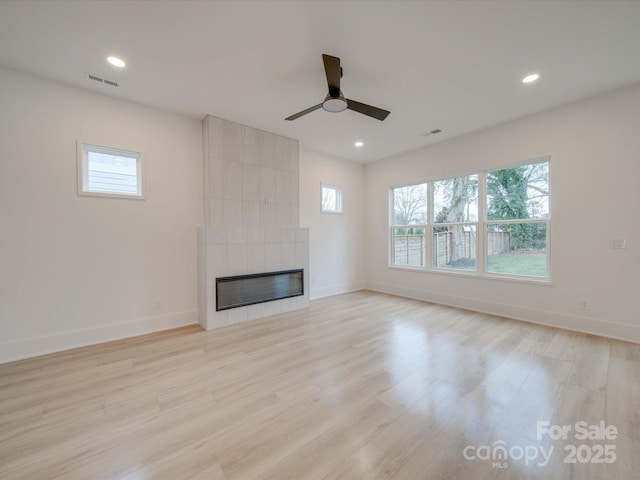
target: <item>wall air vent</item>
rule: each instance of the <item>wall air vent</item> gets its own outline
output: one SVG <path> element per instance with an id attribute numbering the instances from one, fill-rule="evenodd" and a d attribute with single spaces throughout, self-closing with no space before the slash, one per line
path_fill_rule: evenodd
<path id="1" fill-rule="evenodd" d="M 88 73 L 85 73 L 86 78 L 93 81 L 100 83 L 101 83 L 115 87 L 119 87 L 119 83 L 115 81 L 111 80 L 105 79 L 97 75 Z"/>
<path id="2" fill-rule="evenodd" d="M 423 134 L 423 136 L 427 137 L 428 136 L 434 135 L 440 133 L 441 133 L 441 129 L 435 129 Z"/>

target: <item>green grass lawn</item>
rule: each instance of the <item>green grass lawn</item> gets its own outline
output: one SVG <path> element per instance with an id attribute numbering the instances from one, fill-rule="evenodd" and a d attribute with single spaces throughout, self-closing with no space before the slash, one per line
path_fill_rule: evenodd
<path id="1" fill-rule="evenodd" d="M 488 272 L 495 273 L 500 273 L 532 276 L 543 277 L 547 276 L 547 264 L 546 255 L 542 254 L 533 254 L 529 255 L 525 254 L 501 254 L 499 255 L 492 255 L 488 257 Z"/>
<path id="2" fill-rule="evenodd" d="M 547 277 L 547 263 L 545 254 L 511 253 L 505 253 L 503 254 L 488 256 L 488 266 L 487 271 L 491 273 L 499 273 L 540 277 Z M 474 261 L 467 265 L 463 264 L 459 265 L 443 265 L 439 267 L 452 270 L 473 271 L 476 269 Z"/>

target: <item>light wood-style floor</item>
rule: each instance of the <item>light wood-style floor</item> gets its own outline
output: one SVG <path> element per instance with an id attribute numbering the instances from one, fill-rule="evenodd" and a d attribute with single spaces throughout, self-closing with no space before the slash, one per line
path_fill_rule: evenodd
<path id="1" fill-rule="evenodd" d="M 640 346 L 371 292 L 359 292 L 313 301 L 309 309 L 209 332 L 192 327 L 0 365 L 0 479 L 350 479 L 591 479 L 634 480 L 640 477 Z M 552 424 L 573 425 L 578 422 L 615 424 L 619 433 L 615 440 L 577 441 L 571 432 L 566 442 L 537 437 L 536 422 L 547 420 Z M 615 444 L 616 461 L 612 463 L 565 463 L 565 444 L 575 444 L 581 459 L 597 456 L 597 445 Z M 474 458 L 502 445 L 512 454 L 506 462 Z M 547 452 L 554 446 L 550 461 L 517 459 L 520 452 Z"/>

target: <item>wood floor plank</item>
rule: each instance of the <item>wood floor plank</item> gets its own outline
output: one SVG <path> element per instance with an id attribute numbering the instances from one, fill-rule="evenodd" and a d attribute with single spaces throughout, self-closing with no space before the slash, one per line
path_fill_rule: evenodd
<path id="1" fill-rule="evenodd" d="M 603 392 L 606 387 L 611 347 L 610 341 L 591 336 L 585 336 L 582 340 L 578 348 L 568 380 L 569 383 L 582 387 L 596 391 Z"/>
<path id="2" fill-rule="evenodd" d="M 611 463 L 601 464 L 599 470 L 599 476 L 600 480 L 610 480 L 637 479 L 640 471 L 640 440 L 620 435 L 616 440 L 608 443 L 615 445 L 616 459 Z"/>
<path id="3" fill-rule="evenodd" d="M 576 354 L 581 343 L 585 337 L 585 335 L 580 333 L 561 330 L 557 330 L 544 355 L 549 357 L 572 362 L 575 358 Z"/>
<path id="4" fill-rule="evenodd" d="M 398 470 L 399 466 L 389 458 L 385 456 L 384 452 L 371 443 L 366 443 L 338 465 L 329 471 L 322 480 L 360 480 L 376 478 L 391 478 L 389 472 Z"/>
<path id="5" fill-rule="evenodd" d="M 591 425 L 597 425 L 604 417 L 605 393 L 582 388 L 568 383 L 565 387 L 554 416 L 553 415 L 552 423 L 560 425 L 574 425 L 579 421 L 584 421 Z"/>
<path id="6" fill-rule="evenodd" d="M 377 428 L 393 419 L 395 414 L 392 409 L 376 401 L 328 430 L 317 436 L 281 461 L 266 470 L 254 479 L 259 480 L 266 480 L 277 478 L 281 480 L 316 479 L 321 479 L 326 476 L 328 472 L 340 465 L 352 452 L 367 442 Z"/>
<path id="7" fill-rule="evenodd" d="M 219 465 L 217 464 L 212 466 L 187 478 L 187 480 L 225 480 L 224 475 Z M 181 470 L 178 475 L 182 475 Z"/>
<path id="8" fill-rule="evenodd" d="M 623 355 L 611 359 L 608 375 L 605 403 L 605 411 L 606 421 L 615 426 L 621 434 L 640 441 L 640 362 L 623 359 L 628 357 Z"/>
<path id="9" fill-rule="evenodd" d="M 633 344 L 616 340 L 611 340 L 611 357 L 614 358 L 622 359 L 631 361 L 640 362 L 640 344 Z"/>
<path id="10" fill-rule="evenodd" d="M 499 418 L 498 423 L 502 426 L 530 440 L 537 441 L 537 421 L 551 421 L 557 409 L 565 390 L 566 380 L 573 363 L 543 356 L 533 368 L 520 388 L 512 397 L 504 409 L 498 413 Z"/>

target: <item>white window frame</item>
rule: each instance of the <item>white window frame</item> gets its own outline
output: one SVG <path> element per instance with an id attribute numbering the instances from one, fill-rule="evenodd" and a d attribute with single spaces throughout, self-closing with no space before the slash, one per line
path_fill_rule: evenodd
<path id="1" fill-rule="evenodd" d="M 552 285 L 552 254 L 550 233 L 552 228 L 552 166 L 551 155 L 545 155 L 502 166 L 460 175 L 454 175 L 394 185 L 389 188 L 389 232 L 388 267 L 396 269 L 428 272 L 433 273 L 508 280 L 513 281 Z M 434 182 L 468 175 L 478 175 L 478 222 L 462 222 L 458 225 L 476 225 L 476 270 L 450 269 L 435 267 L 433 259 L 433 235 L 435 227 L 457 225 L 446 223 L 435 223 L 435 214 L 433 207 Z M 547 218 L 505 220 L 487 220 L 487 177 L 490 172 L 543 162 L 548 162 L 549 206 L 549 212 Z M 544 223 L 546 227 L 546 277 L 493 272 L 488 272 L 488 254 L 486 244 L 486 238 L 489 224 L 512 224 L 535 223 Z M 427 183 L 427 224 L 405 226 L 401 225 L 395 225 L 394 194 L 394 189 Z M 425 228 L 425 252 L 424 265 L 420 266 L 396 264 L 394 256 L 394 237 L 395 229 L 400 227 Z"/>
<path id="2" fill-rule="evenodd" d="M 321 183 L 321 191 L 320 189 L 321 197 L 321 213 L 328 214 L 333 214 L 340 215 L 343 213 L 342 188 L 338 186 L 324 183 Z M 325 209 L 324 204 L 324 193 L 325 189 L 335 190 L 336 200 L 336 210 Z"/>
<path id="3" fill-rule="evenodd" d="M 428 200 L 429 210 L 429 216 L 428 214 L 429 224 L 428 230 L 430 233 L 430 250 L 429 254 L 431 262 L 429 266 L 435 270 L 447 272 L 458 272 L 476 274 L 481 271 L 480 252 L 478 246 L 481 220 L 480 209 L 480 178 L 484 173 L 473 173 L 465 175 L 459 175 L 443 178 L 435 179 L 428 182 L 429 186 L 428 188 L 429 196 Z M 434 184 L 441 181 L 472 176 L 476 174 L 478 183 L 477 202 L 478 213 L 476 221 L 452 222 L 448 222 L 436 223 L 436 215 L 434 204 L 435 189 Z M 435 258 L 435 247 L 434 242 L 436 233 L 435 229 L 441 227 L 458 227 L 463 227 L 467 226 L 475 228 L 476 243 L 475 262 L 475 268 L 471 270 L 448 268 L 437 266 L 437 262 Z"/>
<path id="4" fill-rule="evenodd" d="M 139 150 L 116 148 L 99 145 L 95 143 L 77 141 L 77 185 L 78 195 L 83 196 L 89 196 L 128 199 L 142 200 L 146 200 L 146 171 L 145 156 L 143 152 Z M 89 189 L 89 179 L 88 156 L 89 152 L 105 153 L 111 155 L 117 155 L 136 159 L 136 183 L 137 191 L 135 194 L 127 193 L 120 193 L 115 191 L 93 190 Z"/>
<path id="5" fill-rule="evenodd" d="M 544 155 L 544 156 L 533 158 L 484 171 L 482 174 L 483 179 L 482 186 L 482 194 L 484 199 L 482 202 L 482 216 L 483 270 L 485 276 L 491 277 L 551 284 L 552 280 L 551 243 L 550 230 L 551 232 L 552 206 L 553 200 L 551 174 L 552 168 L 551 155 Z M 548 162 L 548 192 L 549 201 L 547 218 L 500 220 L 488 220 L 487 211 L 487 178 L 489 173 L 506 169 L 535 164 Z M 546 264 L 546 277 L 541 277 L 507 273 L 491 272 L 488 271 L 488 255 L 487 248 L 483 246 L 486 241 L 489 224 L 490 225 L 525 224 L 534 224 L 541 223 L 545 224 Z"/>
<path id="6" fill-rule="evenodd" d="M 430 226 L 429 220 L 432 207 L 431 194 L 432 184 L 428 181 L 420 181 L 406 184 L 396 185 L 391 187 L 389 193 L 389 217 L 390 225 L 389 248 L 389 260 L 390 266 L 406 269 L 427 269 L 431 268 L 431 257 L 430 253 L 431 245 L 430 239 L 428 234 Z M 427 195 L 427 202 L 426 223 L 405 225 L 395 224 L 395 205 L 394 190 L 396 189 L 421 185 L 426 183 Z M 395 251 L 395 230 L 399 228 L 411 229 L 424 229 L 424 242 L 422 246 L 421 256 L 423 266 L 412 265 L 396 264 Z"/>

